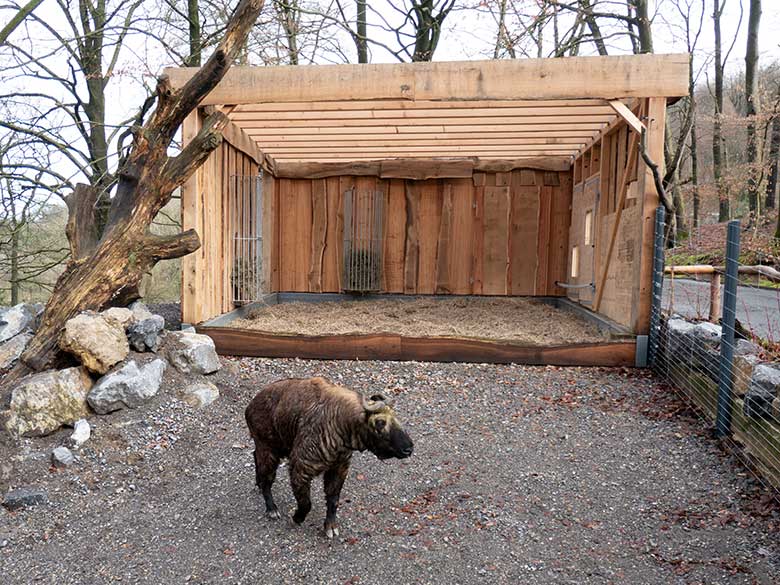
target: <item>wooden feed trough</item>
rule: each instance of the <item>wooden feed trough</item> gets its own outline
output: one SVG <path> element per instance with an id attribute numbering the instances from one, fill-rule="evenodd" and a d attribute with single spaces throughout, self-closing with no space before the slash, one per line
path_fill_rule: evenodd
<path id="1" fill-rule="evenodd" d="M 634 56 L 396 64 L 233 68 L 182 127 L 184 144 L 195 138 L 210 108 L 218 108 L 230 117 L 223 142 L 182 189 L 182 227 L 198 230 L 203 246 L 182 261 L 182 319 L 213 335 L 222 353 L 249 353 L 255 331 L 233 332 L 228 342 L 203 323 L 271 293 L 336 293 L 353 290 L 384 294 L 564 297 L 642 337 L 649 327 L 654 212 L 658 202 L 650 172 L 637 155 L 639 131 L 646 127 L 648 155 L 662 165 L 666 101 L 687 95 L 688 55 L 642 55 Z M 394 359 L 469 359 L 457 348 L 435 350 L 443 340 L 419 336 L 399 343 Z M 612 351 L 623 363 L 634 363 L 632 338 L 630 350 L 587 348 L 571 364 L 604 363 L 598 356 Z M 284 339 L 272 355 L 303 355 L 307 339 Z M 338 350 L 335 337 L 317 357 L 366 357 L 355 350 Z M 531 346 L 527 352 L 496 361 L 548 362 Z M 196 70 L 181 68 L 166 71 L 176 89 Z"/>

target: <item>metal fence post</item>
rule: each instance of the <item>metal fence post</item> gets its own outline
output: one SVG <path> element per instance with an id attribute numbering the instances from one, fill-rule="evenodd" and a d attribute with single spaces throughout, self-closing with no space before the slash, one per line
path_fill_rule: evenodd
<path id="1" fill-rule="evenodd" d="M 732 408 L 733 368 L 738 270 L 738 265 L 740 242 L 740 220 L 733 220 L 728 223 L 726 249 L 725 280 L 723 299 L 722 333 L 720 346 L 719 387 L 717 404 L 716 433 L 717 437 L 723 437 L 729 434 L 731 429 Z"/>
<path id="2" fill-rule="evenodd" d="M 664 269 L 664 253 L 665 208 L 661 205 L 656 208 L 655 223 L 652 280 L 652 292 L 649 336 L 648 363 L 652 368 L 655 364 L 656 355 L 660 342 L 660 318 L 662 302 Z"/>

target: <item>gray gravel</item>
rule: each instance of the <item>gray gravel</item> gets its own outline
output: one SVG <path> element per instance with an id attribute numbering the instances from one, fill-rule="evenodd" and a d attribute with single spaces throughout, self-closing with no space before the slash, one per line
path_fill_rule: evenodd
<path id="1" fill-rule="evenodd" d="M 49 438 L 0 443 L 0 490 L 32 484 L 47 489 L 49 503 L 13 512 L 0 509 L 0 563 L 3 583 L 329 583 L 447 583 L 776 583 L 780 578 L 779 513 L 772 503 L 764 500 L 744 470 L 718 449 L 666 388 L 640 372 L 623 370 L 443 364 L 242 359 L 224 361 L 224 370 L 212 377 L 222 394 L 212 406 L 197 411 L 173 398 L 173 392 L 187 381 L 167 372 L 164 388 L 144 409 L 89 419 L 94 428 L 75 465 L 63 470 L 49 469 L 47 453 L 70 434 L 67 429 Z M 277 378 L 321 374 L 359 389 L 382 389 L 397 395 L 398 411 L 416 442 L 412 459 L 382 464 L 369 454 L 357 455 L 342 495 L 341 539 L 329 543 L 322 534 L 324 504 L 319 483 L 313 489 L 314 508 L 303 527 L 266 520 L 254 480 L 250 442 L 243 421 L 243 408 L 260 386 Z M 294 503 L 283 466 L 274 491 L 282 511 L 292 511 Z"/>

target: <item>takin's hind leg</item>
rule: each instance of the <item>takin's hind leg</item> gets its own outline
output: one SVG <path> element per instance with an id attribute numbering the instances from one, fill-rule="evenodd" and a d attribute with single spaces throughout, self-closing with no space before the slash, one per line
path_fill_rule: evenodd
<path id="1" fill-rule="evenodd" d="M 293 465 L 290 470 L 290 480 L 293 493 L 297 503 L 297 508 L 293 516 L 293 521 L 297 524 L 302 524 L 312 507 L 310 496 L 310 487 L 312 476 Z"/>
<path id="2" fill-rule="evenodd" d="M 272 495 L 272 486 L 276 477 L 276 473 L 279 463 L 279 458 L 274 455 L 268 448 L 256 442 L 256 447 L 254 453 L 254 457 L 256 472 L 256 483 L 262 493 L 265 503 L 267 516 L 272 519 L 278 519 L 281 517 Z"/>

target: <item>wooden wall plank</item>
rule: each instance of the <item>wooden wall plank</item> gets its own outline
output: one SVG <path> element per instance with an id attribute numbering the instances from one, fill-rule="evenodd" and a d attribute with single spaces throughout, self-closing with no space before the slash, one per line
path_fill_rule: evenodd
<path id="1" fill-rule="evenodd" d="M 404 256 L 406 236 L 407 212 L 404 180 L 394 179 L 390 180 L 386 196 L 385 222 L 385 232 L 384 267 L 383 274 L 385 290 L 392 293 L 404 293 Z"/>
<path id="2" fill-rule="evenodd" d="M 483 294 L 484 268 L 484 200 L 485 188 L 483 180 L 481 185 L 475 185 L 474 193 L 473 222 L 472 275 L 473 280 L 472 285 L 473 294 L 479 295 Z"/>
<path id="3" fill-rule="evenodd" d="M 406 180 L 405 185 L 406 215 L 406 238 L 404 264 L 404 293 L 409 294 L 417 294 L 419 254 L 419 230 L 418 226 L 419 220 L 420 184 Z"/>
<path id="4" fill-rule="evenodd" d="M 323 268 L 328 222 L 328 209 L 326 179 L 316 179 L 311 181 L 312 220 L 311 253 L 309 273 L 309 292 L 323 292 Z"/>
<path id="5" fill-rule="evenodd" d="M 474 187 L 471 179 L 450 180 L 452 200 L 452 212 L 451 235 L 449 246 L 449 270 L 450 286 L 452 294 L 472 294 L 472 253 L 474 225 Z"/>
<path id="6" fill-rule="evenodd" d="M 552 187 L 539 186 L 540 197 L 539 202 L 539 216 L 537 247 L 537 263 L 536 282 L 534 295 L 548 295 L 548 289 L 549 246 L 550 242 L 550 228 L 552 209 Z"/>
<path id="7" fill-rule="evenodd" d="M 418 274 L 417 289 L 418 294 L 434 294 L 436 286 L 436 263 L 443 194 L 441 180 L 428 180 L 420 183 L 418 211 L 418 228 L 417 232 L 419 248 Z"/>
<path id="8" fill-rule="evenodd" d="M 343 197 L 340 189 L 338 176 L 325 179 L 325 193 L 327 205 L 326 211 L 327 215 L 325 243 L 322 266 L 322 292 L 340 292 L 341 274 L 341 257 L 343 253 L 343 236 L 341 219 L 342 210 L 341 206 Z"/>
<path id="9" fill-rule="evenodd" d="M 448 183 L 442 185 L 443 194 L 440 223 L 438 235 L 436 262 L 435 290 L 436 294 L 452 294 L 451 271 L 452 252 L 451 248 L 453 241 L 453 229 L 454 217 L 452 185 Z"/>
<path id="10" fill-rule="evenodd" d="M 539 207 L 540 195 L 539 186 L 522 184 L 529 179 L 521 171 L 514 171 L 512 175 L 512 219 L 510 233 L 511 295 L 533 295 L 535 290 L 538 259 L 536 254 L 528 254 L 537 249 L 537 241 L 539 233 Z"/>
<path id="11" fill-rule="evenodd" d="M 507 286 L 506 277 L 509 264 L 509 258 L 507 248 L 510 215 L 510 189 L 506 186 L 486 186 L 484 196 L 484 217 L 483 224 L 484 240 L 483 255 L 484 260 L 483 275 L 483 286 L 482 293 L 490 295 L 507 295 Z"/>
<path id="12" fill-rule="evenodd" d="M 547 285 L 548 294 L 558 296 L 565 296 L 565 289 L 555 285 L 555 282 L 567 282 L 568 250 L 569 233 L 571 217 L 570 212 L 572 197 L 571 178 L 568 173 L 561 173 L 560 185 L 552 188 L 552 200 L 548 274 Z"/>

